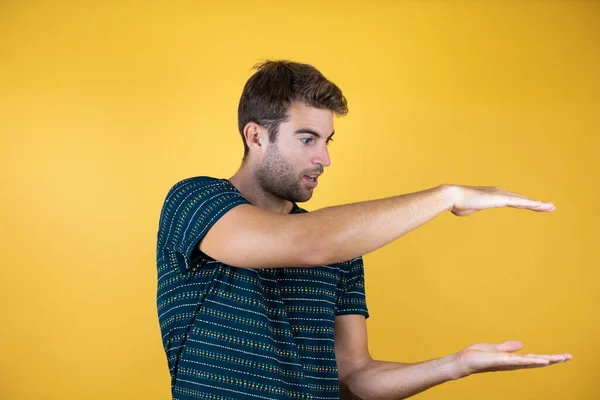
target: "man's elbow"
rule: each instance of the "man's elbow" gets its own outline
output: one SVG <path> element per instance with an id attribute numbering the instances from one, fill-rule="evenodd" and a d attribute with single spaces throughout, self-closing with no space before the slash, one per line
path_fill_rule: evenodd
<path id="1" fill-rule="evenodd" d="M 339 381 L 340 391 L 340 400 L 367 400 L 364 398 L 360 397 L 353 393 L 349 386 L 343 381 Z"/>
<path id="2" fill-rule="evenodd" d="M 298 216 L 293 221 L 288 231 L 294 233 L 291 236 L 291 248 L 294 254 L 294 258 L 298 267 L 317 267 L 331 263 L 331 249 L 327 242 L 327 239 L 323 239 L 321 230 L 314 226 L 314 223 L 308 218 L 309 214 L 303 214 Z"/>

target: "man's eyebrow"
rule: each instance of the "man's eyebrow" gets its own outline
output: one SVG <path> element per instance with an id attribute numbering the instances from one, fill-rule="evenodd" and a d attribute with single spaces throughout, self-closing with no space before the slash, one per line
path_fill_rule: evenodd
<path id="1" fill-rule="evenodd" d="M 307 128 L 302 128 L 297 130 L 293 133 L 298 134 L 303 134 L 303 133 L 312 135 L 318 138 L 321 138 L 321 135 L 317 132 L 311 129 Z M 332 138 L 335 133 L 335 131 L 334 131 L 329 135 L 328 140 Z"/>

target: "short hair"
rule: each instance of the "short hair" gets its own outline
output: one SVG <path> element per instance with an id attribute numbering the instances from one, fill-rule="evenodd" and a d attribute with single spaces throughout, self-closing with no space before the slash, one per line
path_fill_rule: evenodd
<path id="1" fill-rule="evenodd" d="M 255 66 L 256 72 L 249 78 L 244 87 L 238 107 L 238 128 L 244 144 L 244 160 L 249 152 L 243 131 L 247 123 L 254 122 L 266 128 L 269 134 L 269 142 L 275 142 L 280 124 L 286 120 L 288 110 L 293 101 L 300 101 L 309 106 L 322 109 L 329 109 L 339 116 L 348 114 L 347 101 L 339 87 L 325 78 L 321 72 L 311 65 L 284 60 L 268 60 Z"/>

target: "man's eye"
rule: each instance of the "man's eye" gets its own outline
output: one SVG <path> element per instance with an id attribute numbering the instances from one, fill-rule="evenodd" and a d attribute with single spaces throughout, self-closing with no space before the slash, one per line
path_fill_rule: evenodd
<path id="1" fill-rule="evenodd" d="M 315 139 L 311 138 L 302 138 L 300 139 L 303 144 L 308 144 Z"/>

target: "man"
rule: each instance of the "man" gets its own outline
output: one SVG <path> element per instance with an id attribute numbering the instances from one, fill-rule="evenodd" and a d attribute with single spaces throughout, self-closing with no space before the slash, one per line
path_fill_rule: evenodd
<path id="1" fill-rule="evenodd" d="M 510 207 L 551 213 L 555 206 L 496 188 L 443 185 L 417 193 L 322 209 L 308 213 L 296 204 L 310 199 L 321 175 L 330 163 L 327 147 L 333 136 L 333 116 L 347 114 L 346 100 L 339 89 L 312 66 L 285 61 L 268 61 L 261 65 L 245 85 L 239 104 L 238 122 L 245 149 L 242 166 L 230 180 L 202 176 L 178 182 L 168 194 L 161 213 L 157 250 L 158 284 L 157 307 L 172 380 L 172 396 L 178 399 L 340 399 L 340 385 L 348 395 L 366 399 L 403 399 L 435 385 L 479 372 L 538 367 L 568 360 L 571 355 L 517 355 L 522 344 L 511 341 L 500 344 L 477 344 L 455 354 L 413 365 L 371 360 L 367 346 L 366 320 L 368 313 L 365 301 L 362 256 L 389 243 L 447 210 L 462 217 L 487 208 Z"/>

